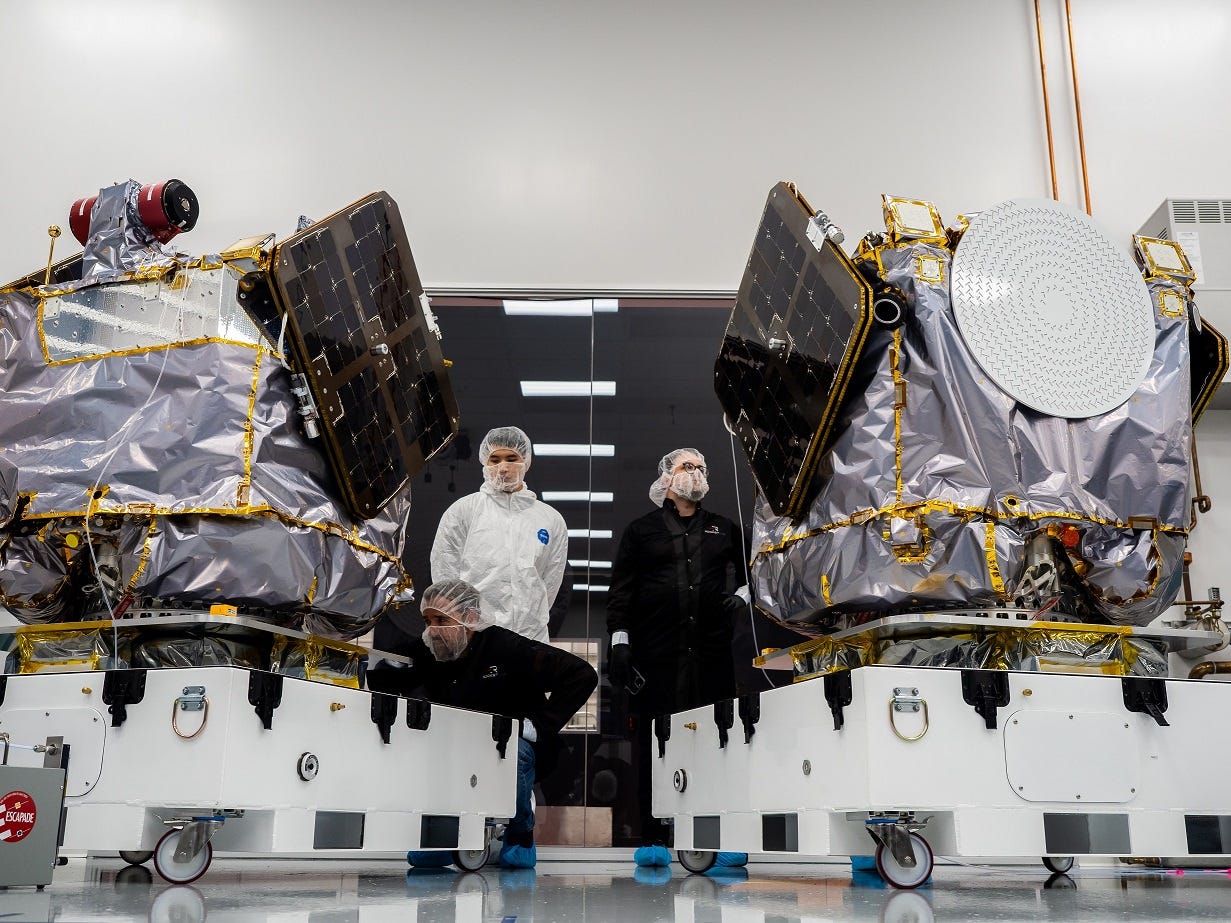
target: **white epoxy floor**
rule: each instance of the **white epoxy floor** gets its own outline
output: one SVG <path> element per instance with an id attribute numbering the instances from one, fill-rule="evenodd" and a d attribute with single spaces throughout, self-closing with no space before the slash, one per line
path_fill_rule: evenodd
<path id="1" fill-rule="evenodd" d="M 932 884 L 915 892 L 890 891 L 873 875 L 851 872 L 843 864 L 753 864 L 747 869 L 692 877 L 676 864 L 669 869 L 636 870 L 630 861 L 542 861 L 534 871 L 510 871 L 492 867 L 466 875 L 450 869 L 411 871 L 397 861 L 220 859 L 193 885 L 169 886 L 142 867 L 128 867 L 114 859 L 76 860 L 57 870 L 54 883 L 41 893 L 27 888 L 0 892 L 0 921 L 172 921 L 176 923 L 270 921 L 314 923 L 367 923 L 371 921 L 446 921 L 450 923 L 546 923 L 550 921 L 670 921 L 674 923 L 806 923 L 814 921 L 1047 920 L 1066 921 L 1231 919 L 1231 877 L 1225 872 L 1157 872 L 1092 868 L 1050 880 L 1041 866 L 997 867 L 938 866 Z"/>

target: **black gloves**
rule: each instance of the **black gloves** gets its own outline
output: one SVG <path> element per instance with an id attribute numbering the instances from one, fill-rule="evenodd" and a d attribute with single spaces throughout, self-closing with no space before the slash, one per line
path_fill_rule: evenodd
<path id="1" fill-rule="evenodd" d="M 733 619 L 743 616 L 747 616 L 749 609 L 749 604 L 739 596 L 735 595 L 724 597 L 722 604 L 722 610 L 724 614 Z"/>
<path id="2" fill-rule="evenodd" d="M 631 649 L 629 643 L 619 643 L 611 646 L 608 662 L 608 676 L 612 685 L 622 689 L 629 688 L 632 678 Z"/>

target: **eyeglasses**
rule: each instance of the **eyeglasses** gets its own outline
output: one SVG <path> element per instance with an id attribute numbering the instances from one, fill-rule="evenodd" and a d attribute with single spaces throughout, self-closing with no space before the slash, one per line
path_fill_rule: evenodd
<path id="1" fill-rule="evenodd" d="M 689 472 L 698 471 L 704 474 L 708 473 L 705 465 L 692 463 L 693 462 L 684 462 L 682 465 L 684 471 Z"/>

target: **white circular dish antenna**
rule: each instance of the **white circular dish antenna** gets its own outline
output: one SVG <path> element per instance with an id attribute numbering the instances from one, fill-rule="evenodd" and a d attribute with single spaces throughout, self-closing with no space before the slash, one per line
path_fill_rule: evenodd
<path id="1" fill-rule="evenodd" d="M 1140 271 L 1089 216 L 1051 200 L 1010 200 L 974 215 L 956 250 L 951 271 L 951 301 L 961 334 L 983 371 L 1015 400 L 1035 410 L 1058 417 L 1085 418 L 1110 411 L 1132 396 L 1142 384 L 1152 359 L 1155 342 L 1154 307 Z"/>

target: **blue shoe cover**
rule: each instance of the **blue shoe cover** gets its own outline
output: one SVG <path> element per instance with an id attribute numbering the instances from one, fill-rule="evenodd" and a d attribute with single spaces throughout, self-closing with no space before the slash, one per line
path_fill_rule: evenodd
<path id="1" fill-rule="evenodd" d="M 725 868 L 736 868 L 746 866 L 749 858 L 747 853 L 725 852 L 719 852 L 716 857 L 715 866 Z"/>
<path id="2" fill-rule="evenodd" d="M 498 862 L 501 867 L 513 869 L 532 869 L 536 866 L 537 857 L 535 845 L 525 846 L 506 844 L 500 852 Z"/>
<path id="3" fill-rule="evenodd" d="M 440 851 L 408 851 L 407 856 L 407 862 L 417 868 L 441 868 L 451 865 L 453 861 L 452 852 L 442 850 Z"/>
<path id="4" fill-rule="evenodd" d="M 885 880 L 876 872 L 870 872 L 858 870 L 852 870 L 851 877 L 851 884 L 858 887 L 878 889 L 883 889 L 887 887 Z"/>
<path id="5" fill-rule="evenodd" d="M 670 852 L 666 847 L 659 845 L 637 847 L 634 853 L 634 863 L 640 867 L 665 867 L 670 865 L 672 860 Z"/>
<path id="6" fill-rule="evenodd" d="M 672 873 L 670 867 L 658 866 L 638 866 L 633 873 L 634 881 L 642 885 L 661 886 L 670 882 Z"/>
<path id="7" fill-rule="evenodd" d="M 850 859 L 852 871 L 870 871 L 877 872 L 875 857 L 870 855 L 862 855 L 860 856 L 851 856 Z"/>

